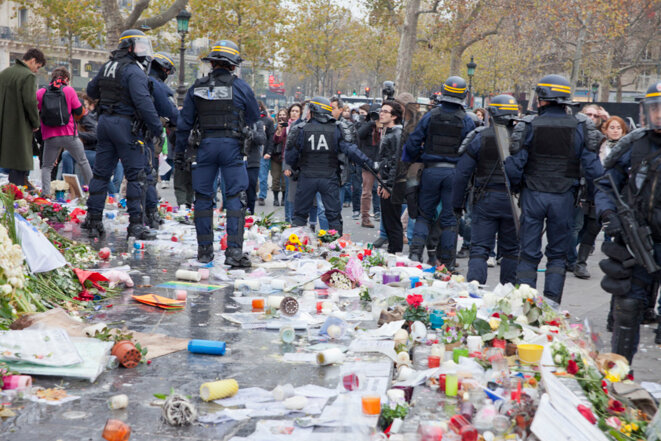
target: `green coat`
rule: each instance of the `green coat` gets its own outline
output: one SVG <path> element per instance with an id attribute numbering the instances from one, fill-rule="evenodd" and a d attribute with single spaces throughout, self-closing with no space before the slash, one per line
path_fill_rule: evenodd
<path id="1" fill-rule="evenodd" d="M 0 167 L 23 171 L 32 170 L 33 166 L 32 146 L 33 130 L 40 127 L 40 122 L 36 96 L 37 85 L 36 77 L 22 60 L 16 60 L 15 64 L 0 73 Z"/>

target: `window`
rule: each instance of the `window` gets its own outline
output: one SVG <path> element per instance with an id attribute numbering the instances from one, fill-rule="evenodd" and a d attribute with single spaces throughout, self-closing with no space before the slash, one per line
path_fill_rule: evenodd
<path id="1" fill-rule="evenodd" d="M 638 90 L 646 90 L 652 81 L 651 69 L 643 69 L 645 70 L 640 71 L 640 73 L 637 80 L 638 80 L 637 87 Z"/>
<path id="2" fill-rule="evenodd" d="M 28 9 L 26 8 L 20 8 L 18 12 L 18 27 L 21 28 L 27 26 L 28 22 Z"/>

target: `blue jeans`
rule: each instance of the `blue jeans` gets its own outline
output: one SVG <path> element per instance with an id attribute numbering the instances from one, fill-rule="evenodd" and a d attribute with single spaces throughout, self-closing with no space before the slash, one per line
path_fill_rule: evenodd
<path id="1" fill-rule="evenodd" d="M 287 222 L 291 223 L 292 219 L 292 204 L 289 200 L 289 189 L 290 177 L 285 177 L 285 203 L 284 207 L 285 217 L 285 222 Z"/>
<path id="2" fill-rule="evenodd" d="M 330 228 L 325 212 L 325 208 L 323 203 L 321 194 L 317 193 L 316 197 L 317 203 L 317 216 L 320 228 L 326 230 Z"/>
<path id="3" fill-rule="evenodd" d="M 574 207 L 573 213 L 571 234 L 569 235 L 567 257 L 567 267 L 573 267 L 577 260 L 577 248 L 579 241 L 579 234 L 583 227 L 584 213 L 582 207 Z"/>
<path id="4" fill-rule="evenodd" d="M 268 177 L 271 165 L 270 159 L 265 159 L 262 157 L 260 161 L 259 174 L 258 173 L 259 186 L 259 190 L 258 199 L 266 199 L 267 195 L 268 187 Z"/>
<path id="5" fill-rule="evenodd" d="M 352 186 L 351 193 L 351 200 L 352 204 L 353 212 L 359 212 L 360 210 L 362 187 L 362 168 L 354 163 L 351 163 L 350 181 Z M 377 200 L 379 199 L 377 194 Z"/>

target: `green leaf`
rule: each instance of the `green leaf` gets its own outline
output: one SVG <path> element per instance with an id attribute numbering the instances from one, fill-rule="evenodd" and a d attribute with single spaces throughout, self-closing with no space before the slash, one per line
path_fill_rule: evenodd
<path id="1" fill-rule="evenodd" d="M 153 394 L 153 395 L 155 398 L 164 400 L 167 399 L 167 395 L 165 394 Z"/>
<path id="2" fill-rule="evenodd" d="M 491 327 L 487 321 L 477 318 L 473 323 L 473 328 L 477 331 L 478 335 L 482 336 L 491 332 Z"/>

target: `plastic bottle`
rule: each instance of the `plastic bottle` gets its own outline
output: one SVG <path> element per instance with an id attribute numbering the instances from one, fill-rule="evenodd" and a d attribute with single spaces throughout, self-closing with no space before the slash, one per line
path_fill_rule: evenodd
<path id="1" fill-rule="evenodd" d="M 224 355 L 226 352 L 226 343 L 222 341 L 203 340 L 195 339 L 189 341 L 188 346 L 188 351 L 192 353 L 196 353 L 214 355 Z"/>

